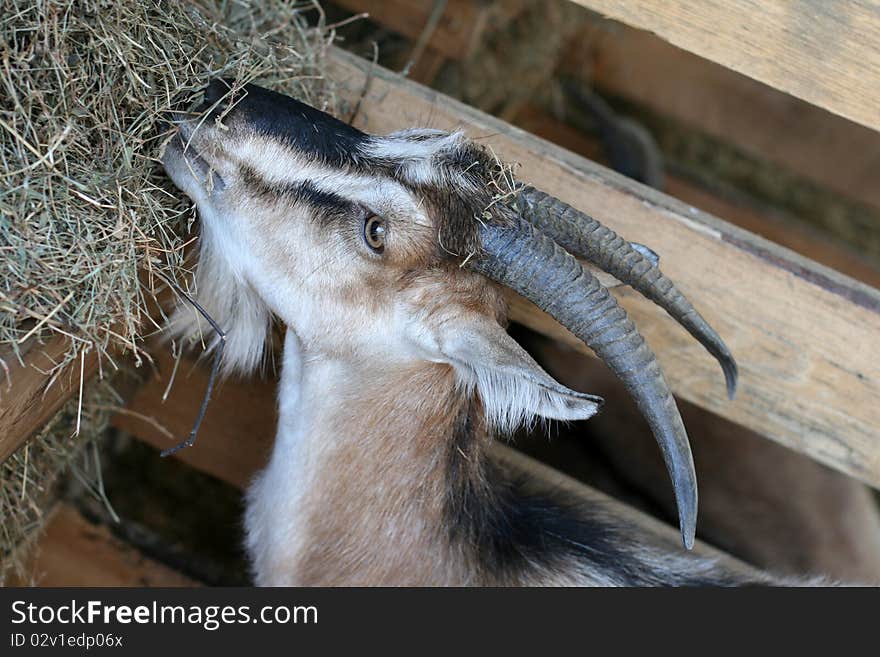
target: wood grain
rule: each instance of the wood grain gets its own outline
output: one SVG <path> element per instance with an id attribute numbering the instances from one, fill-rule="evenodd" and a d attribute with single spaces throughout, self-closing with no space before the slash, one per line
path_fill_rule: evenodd
<path id="1" fill-rule="evenodd" d="M 683 178 L 667 172 L 665 179 L 665 192 L 671 196 L 719 217 L 755 234 L 761 236 L 830 268 L 876 288 L 880 287 L 880 268 L 843 244 L 836 243 L 827 236 L 795 219 L 761 203 L 745 198 L 731 199 L 719 196 Z M 601 146 L 596 140 L 557 120 L 547 113 L 533 106 L 528 106 L 512 121 L 519 127 L 585 157 L 605 164 Z"/>
<path id="2" fill-rule="evenodd" d="M 9 347 L 0 349 L 0 359 L 9 370 L 0 369 L 0 463 L 6 459 L 38 430 L 70 399 L 79 392 L 81 384 L 85 385 L 101 368 L 96 350 L 90 349 L 82 359 L 76 358 L 59 370 L 55 366 L 66 357 L 70 347 L 69 339 L 61 334 L 49 338 L 43 343 L 33 338 L 19 347 L 20 360 Z M 148 314 L 153 318 L 146 324 L 152 328 L 160 315 L 159 306 L 170 307 L 173 298 L 171 292 L 166 288 L 158 293 L 158 298 L 146 300 Z M 147 276 L 143 275 L 142 283 L 146 285 Z M 128 353 L 127 348 L 119 350 L 123 354 Z"/>
<path id="3" fill-rule="evenodd" d="M 9 380 L 0 384 L 0 463 L 9 457 L 20 445 L 45 424 L 67 400 L 79 392 L 81 369 L 85 382 L 97 371 L 98 361 L 94 350 L 86 354 L 83 363 L 77 358 L 52 376 L 47 375 L 62 359 L 70 348 L 69 339 L 63 336 L 49 338 L 44 345 L 34 340 L 22 346 L 22 364 L 8 350 L 0 354 L 9 369 Z"/>
<path id="4" fill-rule="evenodd" d="M 628 100 L 733 145 L 754 157 L 771 162 L 833 191 L 876 208 L 880 205 L 880 133 L 840 117 L 753 79 L 676 47 L 650 33 L 607 21 L 596 20 L 588 23 L 578 40 L 581 45 L 569 63 L 576 76 L 588 69 L 590 79 L 602 91 Z M 880 103 L 880 97 L 875 96 L 875 105 Z"/>
<path id="5" fill-rule="evenodd" d="M 36 544 L 33 557 L 26 568 L 27 579 L 12 584 L 48 587 L 199 587 L 199 583 L 144 555 L 135 548 L 113 536 L 107 527 L 90 523 L 72 506 L 61 503 L 54 510 L 43 535 Z"/>
<path id="6" fill-rule="evenodd" d="M 803 1 L 779 0 L 636 0 L 573 0 L 579 4 L 602 15 L 653 33 L 677 46 L 875 130 L 880 130 L 880 5 L 874 0 Z"/>
<path id="7" fill-rule="evenodd" d="M 737 401 L 727 402 L 718 365 L 658 308 L 625 289 L 620 290 L 621 299 L 656 351 L 676 393 L 697 404 L 874 485 L 880 484 L 880 403 L 880 366 L 875 355 L 880 347 L 880 292 L 685 204 L 626 179 L 602 167 L 446 97 L 378 69 L 359 115 L 362 127 L 377 134 L 415 125 L 463 129 L 506 159 L 521 164 L 520 177 L 594 215 L 628 239 L 645 243 L 660 254 L 665 269 L 725 339 L 740 363 L 741 379 Z M 367 63 L 335 49 L 330 56 L 330 75 L 344 84 L 352 95 L 361 94 Z M 523 302 L 513 306 L 512 318 L 549 335 L 571 340 L 560 327 Z"/>
<path id="8" fill-rule="evenodd" d="M 498 0 L 491 2 L 476 0 L 448 0 L 430 43 L 431 48 L 451 59 L 465 59 L 473 53 L 487 27 L 500 27 L 526 5 L 524 0 Z M 435 4 L 434 0 L 335 0 L 336 4 L 354 13 L 367 12 L 372 20 L 414 41 L 418 39 L 425 27 Z"/>

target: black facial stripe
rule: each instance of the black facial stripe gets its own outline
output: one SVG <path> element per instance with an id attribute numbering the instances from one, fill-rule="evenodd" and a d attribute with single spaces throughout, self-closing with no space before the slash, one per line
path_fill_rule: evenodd
<path id="1" fill-rule="evenodd" d="M 236 98 L 229 99 L 234 105 L 233 114 L 258 133 L 284 142 L 296 151 L 337 166 L 356 164 L 360 156 L 362 146 L 370 136 L 328 114 L 285 95 L 250 84 L 244 86 L 247 95 L 236 103 Z M 232 82 L 215 80 L 208 88 L 205 95 L 207 104 L 215 101 L 228 91 Z"/>
<path id="2" fill-rule="evenodd" d="M 234 105 L 233 115 L 258 133 L 283 142 L 300 154 L 337 166 L 363 173 L 374 174 L 379 171 L 405 184 L 406 158 L 369 157 L 369 142 L 375 138 L 339 120 L 327 113 L 314 108 L 291 97 L 251 84 L 243 86 L 245 97 L 230 97 L 213 112 L 218 115 L 229 104 Z M 482 170 L 488 159 L 482 149 L 466 141 L 457 148 L 438 151 L 432 158 L 432 163 L 440 169 L 460 172 L 466 169 L 470 178 L 472 164 L 477 162 Z M 231 80 L 213 80 L 205 92 L 205 107 L 210 106 L 227 94 L 232 85 Z M 416 143 L 446 138 L 446 133 L 429 130 L 389 139 Z"/>
<path id="3" fill-rule="evenodd" d="M 252 168 L 248 166 L 242 166 L 240 170 L 240 176 L 243 183 L 251 192 L 259 197 L 269 201 L 282 200 L 292 203 L 297 202 L 304 203 L 319 211 L 319 216 L 335 217 L 352 214 L 358 206 L 340 195 L 319 189 L 312 181 L 303 181 L 292 183 L 274 183 L 266 181 Z"/>
<path id="4" fill-rule="evenodd" d="M 332 216 L 351 215 L 357 206 L 338 194 L 318 189 L 310 180 L 284 186 L 283 193 L 286 198 L 294 199 Z"/>

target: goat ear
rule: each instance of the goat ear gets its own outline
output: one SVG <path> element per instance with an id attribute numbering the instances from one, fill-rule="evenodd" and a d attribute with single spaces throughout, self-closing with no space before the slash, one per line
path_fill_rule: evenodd
<path id="1" fill-rule="evenodd" d="M 468 385 L 476 387 L 484 405 L 488 421 L 502 431 L 510 431 L 538 416 L 550 419 L 568 420 L 585 419 L 594 415 L 602 405 L 602 398 L 569 389 L 555 380 L 521 347 L 506 332 L 498 323 L 487 318 L 476 318 L 465 324 L 463 330 L 440 342 L 441 359 L 454 366 L 461 380 Z"/>

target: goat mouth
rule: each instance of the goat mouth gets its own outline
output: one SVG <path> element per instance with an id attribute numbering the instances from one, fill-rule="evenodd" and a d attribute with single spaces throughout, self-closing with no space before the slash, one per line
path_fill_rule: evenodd
<path id="1" fill-rule="evenodd" d="M 192 143 L 192 129 L 183 124 L 178 127 L 177 132 L 166 145 L 162 160 L 166 170 L 178 186 L 182 187 L 180 177 L 187 176 L 208 194 L 218 191 L 222 191 L 226 185 L 224 180 L 202 155 Z"/>

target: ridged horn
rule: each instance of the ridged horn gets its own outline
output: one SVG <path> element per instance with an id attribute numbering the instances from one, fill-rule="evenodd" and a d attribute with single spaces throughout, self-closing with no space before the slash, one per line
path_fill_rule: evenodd
<path id="1" fill-rule="evenodd" d="M 525 186 L 518 192 L 517 205 L 522 217 L 569 252 L 592 263 L 634 289 L 664 309 L 707 349 L 718 361 L 724 373 L 729 398 L 733 399 L 736 390 L 738 373 L 736 363 L 731 353 L 721 338 L 677 288 L 672 281 L 663 274 L 655 263 L 627 241 L 595 219 L 560 200 L 533 187 Z"/>
<path id="2" fill-rule="evenodd" d="M 579 261 L 558 244 L 525 220 L 517 217 L 505 224 L 481 223 L 482 250 L 467 262 L 471 269 L 521 294 L 553 317 L 591 348 L 623 382 L 647 420 L 659 445 L 674 488 L 683 543 L 688 550 L 693 546 L 697 512 L 697 483 L 688 438 L 676 404 L 655 356 L 618 302 Z"/>

